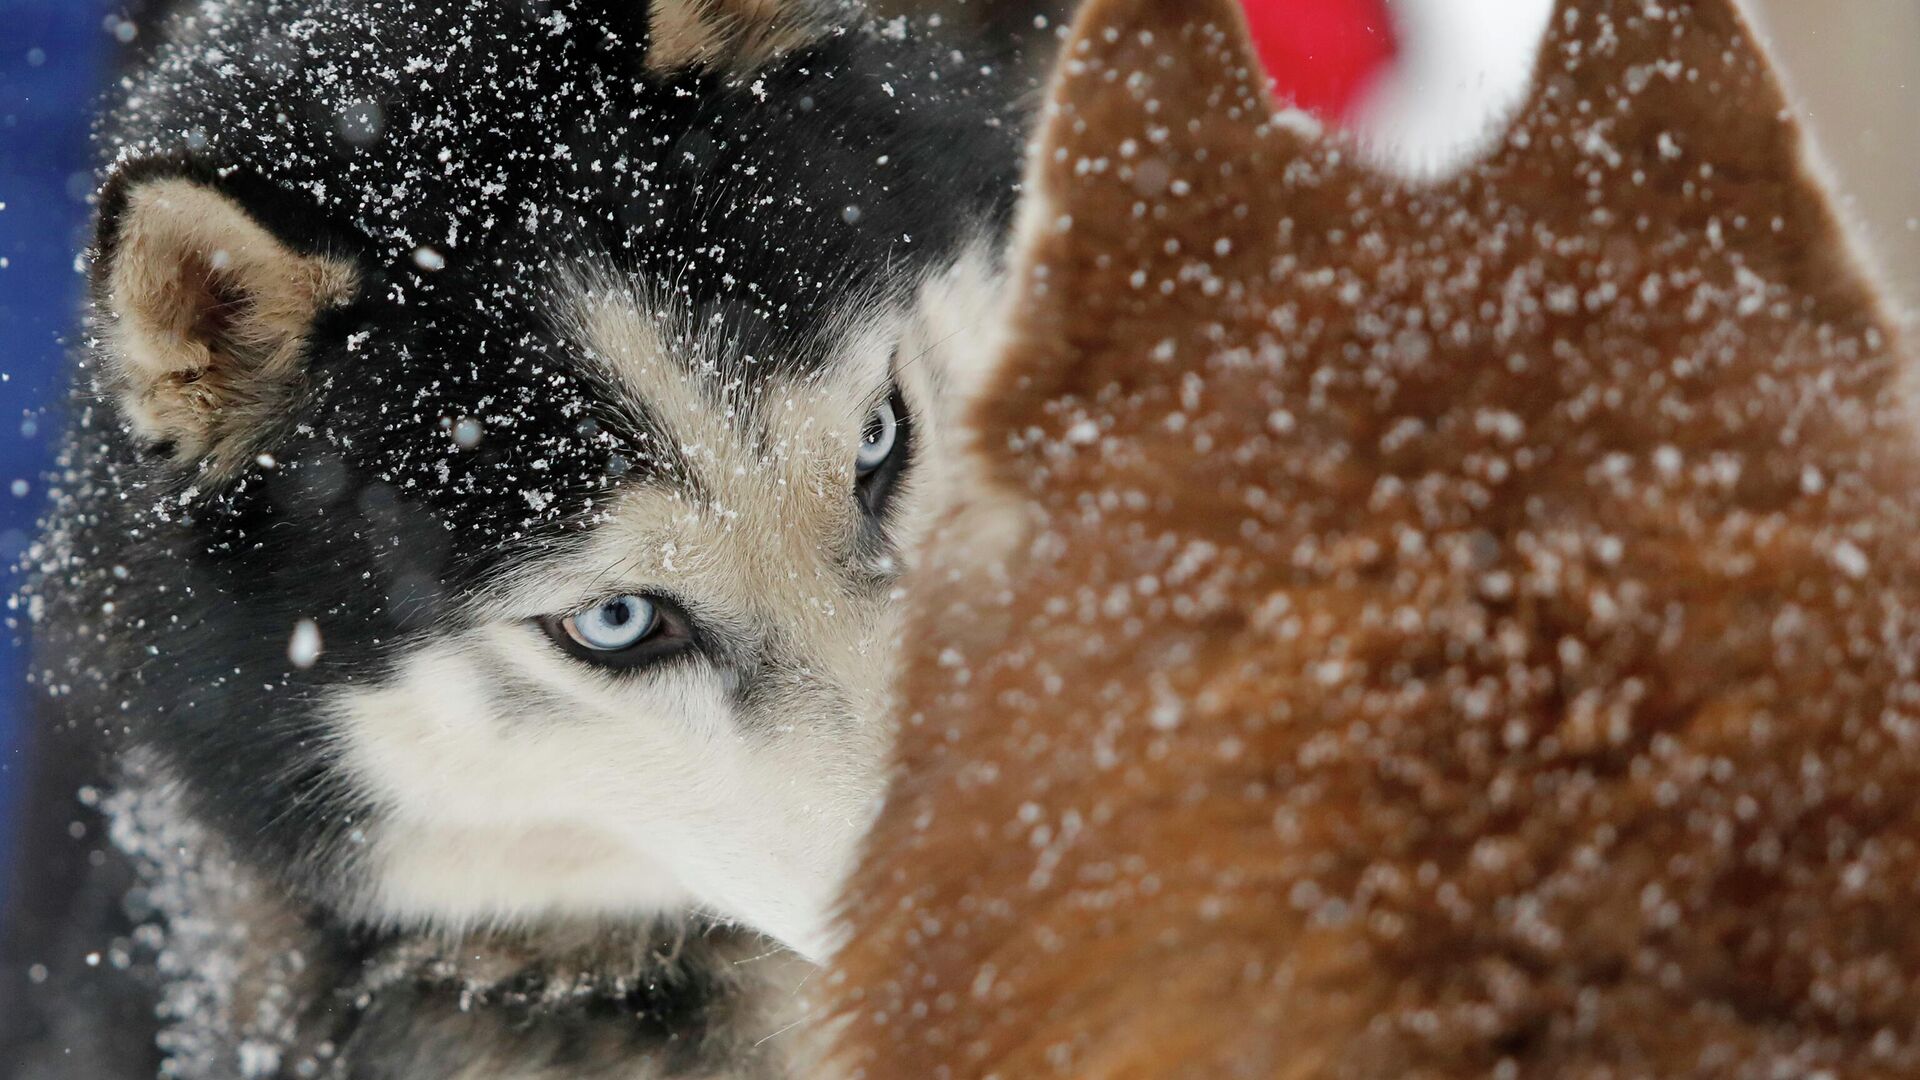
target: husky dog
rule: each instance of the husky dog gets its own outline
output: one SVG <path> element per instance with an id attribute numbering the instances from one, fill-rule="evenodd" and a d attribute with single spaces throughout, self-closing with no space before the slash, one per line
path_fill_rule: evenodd
<path id="1" fill-rule="evenodd" d="M 965 330 L 1017 172 L 1018 139 L 993 71 L 840 4 L 802 0 L 211 0 L 178 13 L 107 119 L 90 326 L 56 511 L 34 560 L 43 764 L 8 933 L 0 1071 L 16 1077 L 638 1077 L 778 1075 L 792 984 L 821 950 L 827 909 L 877 790 L 894 581 L 913 537 L 937 388 L 918 357 Z"/>

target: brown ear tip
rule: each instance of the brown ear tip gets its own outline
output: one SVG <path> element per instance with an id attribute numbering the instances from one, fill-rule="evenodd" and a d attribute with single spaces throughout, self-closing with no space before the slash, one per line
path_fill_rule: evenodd
<path id="1" fill-rule="evenodd" d="M 836 10 L 847 6 L 832 0 L 653 0 L 646 4 L 646 68 L 659 76 L 703 68 L 734 75 L 745 75 L 818 40 L 836 23 Z"/>

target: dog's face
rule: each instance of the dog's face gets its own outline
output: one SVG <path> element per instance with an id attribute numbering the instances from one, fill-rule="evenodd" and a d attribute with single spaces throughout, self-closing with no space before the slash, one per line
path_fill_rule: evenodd
<path id="1" fill-rule="evenodd" d="M 557 334 L 594 393 L 580 402 L 583 419 L 555 418 L 536 455 L 595 457 L 622 474 L 582 502 L 583 521 L 567 537 L 541 540 L 480 576 L 459 603 L 459 627 L 406 648 L 390 677 L 332 695 L 327 710 L 349 775 L 382 806 L 368 849 L 377 881 L 371 909 L 382 917 L 483 919 L 552 909 L 609 914 L 697 905 L 814 949 L 819 918 L 868 814 L 885 745 L 883 683 L 892 653 L 894 582 L 917 525 L 938 424 L 924 364 L 910 363 L 938 339 L 925 312 L 912 306 L 868 308 L 824 342 L 817 366 L 784 370 L 711 335 L 609 273 L 566 279 L 551 295 Z M 536 470 L 525 487 L 507 479 L 509 499 L 528 507 L 547 499 Z M 459 453 L 480 408 L 437 435 Z"/>
<path id="2" fill-rule="evenodd" d="M 49 623 L 49 675 L 96 713 L 118 712 L 161 770 L 243 852 L 328 904 L 374 923 L 443 926 L 696 910 L 748 924 L 808 952 L 877 785 L 893 593 L 940 432 L 928 353 L 963 333 L 990 269 L 982 245 L 1004 197 L 1010 138 L 956 67 L 919 60 L 909 45 L 822 24 L 796 5 L 757 4 L 708 27 L 709 5 L 568 5 L 371 11 L 343 2 L 304 22 L 302 50 L 269 47 L 280 26 L 211 8 L 184 28 L 122 113 L 96 264 L 95 377 L 105 401 L 80 417 L 73 502 L 60 513 L 47 575 L 72 579 Z"/>

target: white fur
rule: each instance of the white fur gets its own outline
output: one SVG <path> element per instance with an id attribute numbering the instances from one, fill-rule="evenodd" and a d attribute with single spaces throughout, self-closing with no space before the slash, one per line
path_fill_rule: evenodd
<path id="1" fill-rule="evenodd" d="M 816 924 L 865 823 L 879 743 L 876 729 L 848 731 L 852 717 L 800 716 L 789 730 L 770 734 L 742 729 L 715 671 L 695 664 L 625 679 L 593 677 L 526 628 L 503 624 L 414 660 L 396 687 L 357 695 L 345 714 L 354 770 L 387 804 L 373 849 L 380 883 L 370 907 L 383 921 L 451 927 L 525 922 L 563 916 L 644 917 L 694 907 L 758 928 L 810 955 L 818 948 Z M 547 716 L 502 708 L 474 690 L 497 682 L 503 669 L 559 692 L 567 707 Z"/>
<path id="2" fill-rule="evenodd" d="M 1429 177 L 1452 172 L 1470 163 L 1491 146 L 1528 93 L 1555 0 L 1390 0 L 1400 52 L 1360 110 L 1357 126 L 1379 166 L 1410 177 Z"/>
<path id="3" fill-rule="evenodd" d="M 969 247 L 950 272 L 930 281 L 921 291 L 918 315 L 902 344 L 902 378 L 910 387 L 924 383 L 923 392 L 934 405 L 933 418 L 947 429 L 943 442 L 964 432 L 963 410 L 972 407 L 996 374 L 1009 328 L 1010 296 L 1004 275 L 998 272 L 989 243 L 980 240 Z M 1012 250 L 1023 248 L 1031 215 L 1022 212 Z"/>

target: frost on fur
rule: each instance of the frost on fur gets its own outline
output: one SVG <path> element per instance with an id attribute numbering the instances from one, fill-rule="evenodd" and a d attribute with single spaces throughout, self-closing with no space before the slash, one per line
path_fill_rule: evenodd
<path id="1" fill-rule="evenodd" d="M 311 0 L 199 0 L 148 24 L 99 130 L 105 178 L 92 308 L 47 528 L 29 556 L 39 710 L 27 865 L 0 947 L 39 975 L 0 983 L 0 1069 L 95 1076 L 388 1075 L 399 1077 L 770 1076 L 784 1069 L 791 1004 L 878 790 L 887 738 L 884 677 L 895 649 L 893 587 L 917 534 L 939 426 L 929 348 L 975 320 L 939 287 L 980 237 L 999 235 L 1017 161 L 1016 105 L 989 64 L 835 0 Z M 581 639 L 580 619 L 614 609 L 653 612 L 625 643 Z M 870 422 L 885 415 L 895 437 L 869 462 Z M 122 812 L 117 845 L 101 842 L 100 806 Z M 75 809 L 83 784 L 108 796 Z"/>

